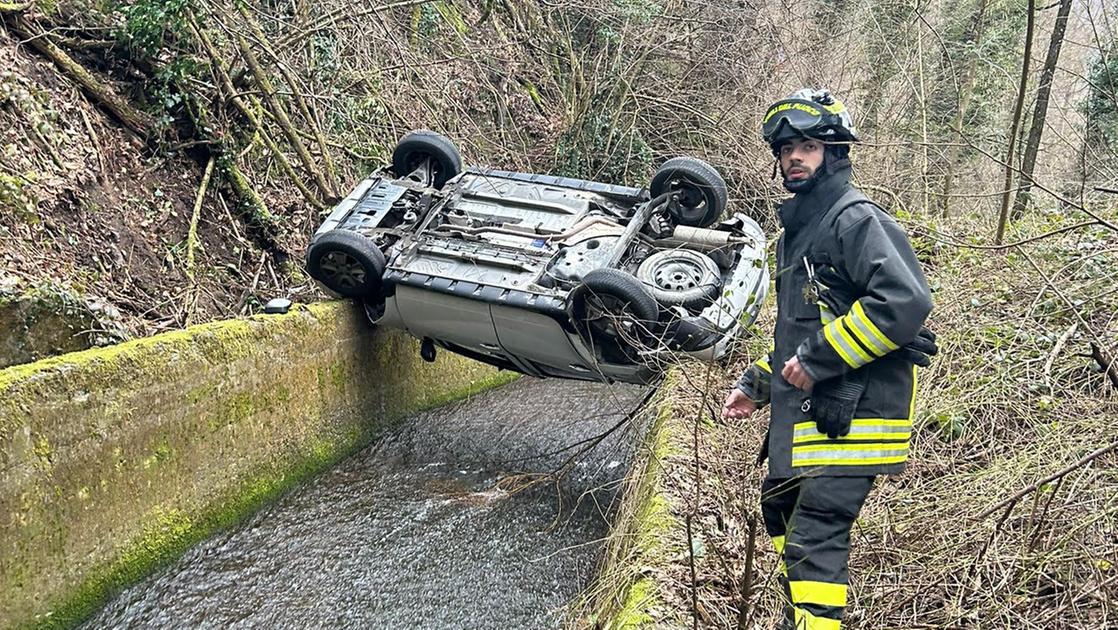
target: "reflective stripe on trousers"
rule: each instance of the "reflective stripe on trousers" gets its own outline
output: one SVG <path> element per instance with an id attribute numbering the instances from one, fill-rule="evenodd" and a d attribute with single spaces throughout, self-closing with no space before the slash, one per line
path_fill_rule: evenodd
<path id="1" fill-rule="evenodd" d="M 794 479 L 766 479 L 762 486 L 761 507 L 766 529 L 780 555 L 781 568 L 787 577 L 789 601 L 785 612 L 798 630 L 838 630 L 847 600 L 847 563 L 850 545 L 850 530 L 873 483 L 874 477 L 807 477 Z"/>

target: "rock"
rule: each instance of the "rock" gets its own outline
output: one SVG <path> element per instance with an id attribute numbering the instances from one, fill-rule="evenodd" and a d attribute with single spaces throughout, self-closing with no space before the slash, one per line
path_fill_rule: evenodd
<path id="1" fill-rule="evenodd" d="M 0 282 L 0 330 L 7 332 L 0 341 L 0 368 L 34 361 L 51 356 L 120 342 L 129 337 L 120 323 L 121 314 L 114 306 L 100 298 L 84 299 L 60 287 L 42 286 L 21 292 L 17 290 L 18 283 Z"/>

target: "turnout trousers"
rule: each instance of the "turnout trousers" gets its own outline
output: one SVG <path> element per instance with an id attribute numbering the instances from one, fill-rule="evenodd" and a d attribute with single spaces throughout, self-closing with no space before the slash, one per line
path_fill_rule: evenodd
<path id="1" fill-rule="evenodd" d="M 761 506 L 765 527 L 780 557 L 780 577 L 786 599 L 782 629 L 809 630 L 839 630 L 846 601 L 851 528 L 874 482 L 875 477 L 819 477 L 768 478 L 762 483 Z"/>

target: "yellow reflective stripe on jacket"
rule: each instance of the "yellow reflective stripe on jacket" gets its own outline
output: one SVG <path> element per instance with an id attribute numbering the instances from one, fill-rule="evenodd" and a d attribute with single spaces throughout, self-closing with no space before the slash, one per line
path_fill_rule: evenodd
<path id="1" fill-rule="evenodd" d="M 785 536 L 773 536 L 772 541 L 775 549 L 777 553 L 782 555 L 784 552 L 785 540 Z"/>
<path id="2" fill-rule="evenodd" d="M 860 301 L 855 301 L 852 308 L 852 314 L 865 324 L 868 329 L 873 336 L 890 350 L 897 350 L 899 346 L 882 333 L 879 329 L 866 314 Z"/>
<path id="3" fill-rule="evenodd" d="M 832 452 L 844 453 L 848 456 L 860 452 L 873 453 L 869 456 L 875 456 L 890 454 L 900 451 L 907 451 L 909 445 L 902 443 L 836 443 L 832 444 L 817 444 L 797 446 L 793 448 L 793 453 L 809 453 Z"/>
<path id="4" fill-rule="evenodd" d="M 771 374 L 772 370 L 770 365 L 765 357 L 759 359 L 753 364 L 765 372 Z"/>
<path id="5" fill-rule="evenodd" d="M 794 627 L 798 630 L 840 630 L 841 624 L 839 620 L 816 616 L 806 610 L 799 608 L 795 608 L 795 622 Z"/>
<path id="6" fill-rule="evenodd" d="M 906 461 L 909 449 L 907 442 L 895 443 L 849 443 L 845 444 L 829 442 L 805 445 L 792 446 L 792 467 L 817 466 L 853 466 L 898 463 Z"/>
<path id="7" fill-rule="evenodd" d="M 918 369 L 915 363 L 912 367 L 912 389 L 909 407 L 909 411 L 908 415 L 910 419 L 914 417 L 914 413 L 917 393 L 917 377 Z"/>
<path id="8" fill-rule="evenodd" d="M 904 427 L 906 431 L 911 425 L 911 420 L 908 418 L 892 419 L 872 418 L 854 418 L 851 423 L 851 429 L 853 432 L 856 428 L 867 427 L 872 427 L 872 430 L 892 431 L 899 427 Z M 809 429 L 816 429 L 816 425 L 815 421 L 808 420 L 793 424 L 794 431 L 798 434 L 804 433 Z"/>
<path id="9" fill-rule="evenodd" d="M 793 604 L 811 604 L 836 607 L 845 607 L 847 602 L 847 584 L 813 581 L 789 581 L 792 600 Z"/>
<path id="10" fill-rule="evenodd" d="M 869 362 L 868 358 L 863 360 L 859 355 L 860 353 L 854 349 L 853 344 L 843 339 L 838 330 L 838 326 L 842 319 L 839 319 L 823 327 L 824 334 L 826 339 L 834 351 L 852 368 L 856 369 Z"/>
<path id="11" fill-rule="evenodd" d="M 840 459 L 808 459 L 793 461 L 792 468 L 809 468 L 831 466 L 862 466 L 889 465 L 907 462 L 907 452 L 906 454 L 893 456 L 868 458 Z"/>
<path id="12" fill-rule="evenodd" d="M 825 325 L 829 324 L 835 320 L 836 316 L 824 302 L 818 302 L 821 322 Z"/>
<path id="13" fill-rule="evenodd" d="M 859 317 L 852 317 L 848 315 L 848 319 L 847 323 L 849 327 L 861 343 L 878 357 L 884 356 L 891 350 L 877 338 L 866 324 Z"/>
<path id="14" fill-rule="evenodd" d="M 879 442 L 885 442 L 893 440 L 900 441 L 902 440 L 907 442 L 912 434 L 907 431 L 902 433 L 861 433 L 853 435 L 840 436 L 834 440 L 863 440 Z M 825 441 L 833 440 L 825 434 L 817 432 L 814 434 L 793 437 L 793 444 L 802 444 L 811 443 L 822 440 Z"/>
<path id="15" fill-rule="evenodd" d="M 835 321 L 836 327 L 842 338 L 853 348 L 860 359 L 866 363 L 870 362 L 876 358 L 871 356 L 854 338 L 850 332 L 848 315 Z"/>
<path id="16" fill-rule="evenodd" d="M 910 437 L 912 425 L 910 419 L 870 419 L 853 419 L 848 435 L 837 437 L 836 440 L 873 440 L 878 441 L 903 440 L 907 441 Z M 803 443 L 816 440 L 830 440 L 825 434 L 819 432 L 816 424 L 813 420 L 795 424 L 793 428 L 793 444 Z"/>

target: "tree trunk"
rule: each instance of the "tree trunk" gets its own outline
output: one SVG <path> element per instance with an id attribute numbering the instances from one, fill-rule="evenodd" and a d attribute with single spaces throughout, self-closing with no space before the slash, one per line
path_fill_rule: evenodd
<path id="1" fill-rule="evenodd" d="M 17 13 L 13 13 L 6 21 L 11 30 L 27 44 L 48 58 L 69 78 L 78 83 L 93 100 L 126 128 L 145 140 L 155 131 L 155 120 L 146 113 L 134 108 L 108 84 L 97 78 L 60 48 L 54 44 L 49 35 Z"/>
<path id="2" fill-rule="evenodd" d="M 277 91 L 244 37 L 238 34 L 234 38 L 235 43 L 262 93 L 262 98 L 264 102 L 272 112 L 280 128 L 299 157 L 304 167 L 315 183 L 321 193 L 328 197 L 332 195 L 330 187 L 306 147 L 298 136 L 282 104 L 277 98 Z"/>
<path id="3" fill-rule="evenodd" d="M 1018 132 L 1022 114 L 1025 95 L 1027 88 L 1035 20 L 1035 0 L 1028 0 L 1027 11 L 1027 21 L 1024 51 L 1022 61 L 1022 69 L 1016 102 L 1011 125 L 1007 138 L 1008 144 L 1005 161 L 1005 168 L 1004 189 L 995 240 L 995 244 L 1002 244 L 1008 219 L 1010 200 L 1013 193 L 1012 184 Z"/>
<path id="4" fill-rule="evenodd" d="M 958 136 L 962 137 L 963 132 L 962 128 L 964 115 L 969 105 L 974 89 L 974 77 L 976 73 L 976 59 L 973 55 L 968 61 L 965 68 L 956 111 L 952 124 L 952 128 Z M 947 147 L 947 163 L 942 190 L 941 203 L 941 212 L 944 217 L 948 215 L 955 171 L 955 163 L 958 158 L 958 148 L 954 142 Z M 985 19 L 989 1 L 981 0 L 974 20 L 973 37 L 973 46 L 976 51 L 980 50 L 986 24 Z"/>
<path id="5" fill-rule="evenodd" d="M 1025 145 L 1021 171 L 1021 183 L 1013 206 L 1012 217 L 1015 220 L 1019 219 L 1026 209 L 1029 201 L 1029 195 L 1033 182 L 1033 177 L 1038 151 L 1044 128 L 1048 104 L 1050 98 L 1054 72 L 1058 62 L 1061 48 L 1065 33 L 1072 0 L 1062 0 L 1053 30 L 1038 87 L 1038 93 L 1029 134 Z"/>
<path id="6" fill-rule="evenodd" d="M 918 24 L 916 33 L 917 41 L 917 66 L 920 104 L 921 112 L 921 136 L 922 148 L 921 155 L 922 159 L 921 170 L 922 214 L 927 217 L 930 209 L 930 193 L 928 115 L 927 90 L 925 76 L 925 64 L 923 40 L 923 28 Z M 919 15 L 922 8 L 918 0 L 913 10 Z"/>

